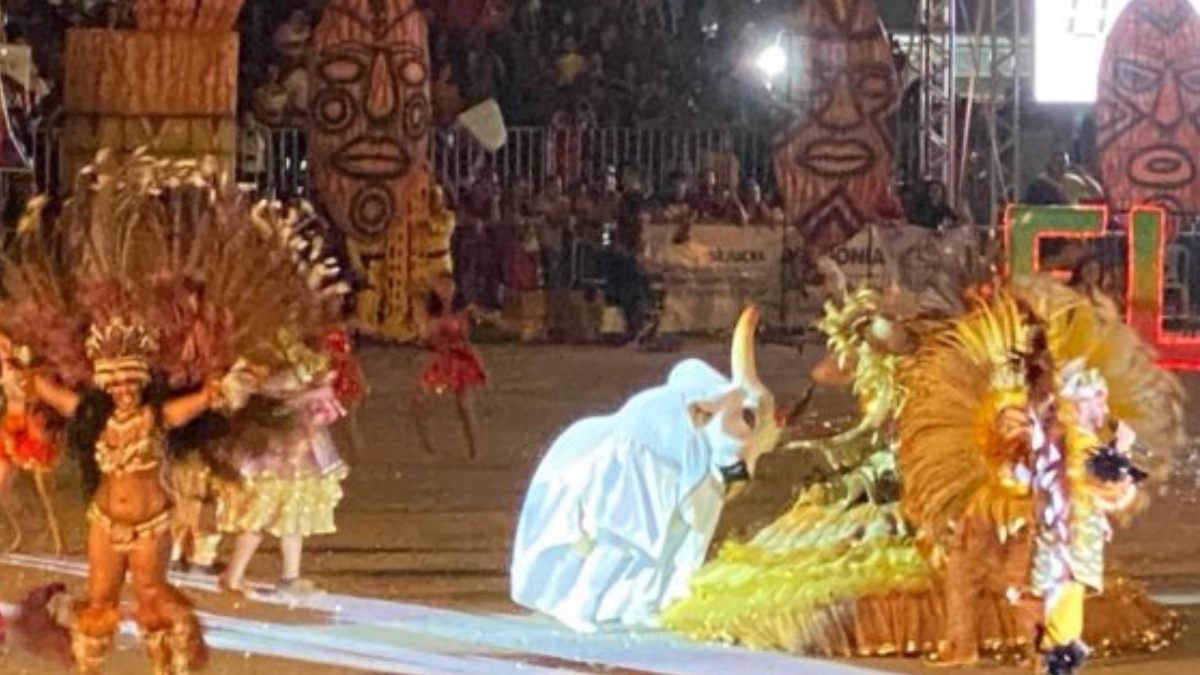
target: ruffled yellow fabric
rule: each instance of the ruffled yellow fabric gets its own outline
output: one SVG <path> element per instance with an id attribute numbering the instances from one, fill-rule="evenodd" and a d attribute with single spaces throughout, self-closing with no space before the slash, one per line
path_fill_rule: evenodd
<path id="1" fill-rule="evenodd" d="M 828 505 L 798 505 L 747 544 L 729 543 L 693 580 L 691 595 L 667 609 L 662 616 L 664 627 L 696 639 L 740 644 L 749 647 L 829 657 L 935 656 L 940 636 L 945 634 L 942 581 L 913 536 L 898 531 L 896 506 L 861 505 L 844 511 Z M 1178 615 L 1148 600 L 1143 585 L 1114 576 L 1105 581 L 1105 592 L 1087 600 L 1084 639 L 1099 657 L 1160 650 L 1176 641 L 1182 627 Z M 982 597 L 977 621 L 981 655 L 1000 661 L 1015 661 L 1029 657 L 1029 636 L 1022 634 L 1014 606 L 998 590 Z"/>
<path id="2" fill-rule="evenodd" d="M 294 535 L 309 536 L 336 532 L 334 513 L 343 496 L 341 484 L 348 474 L 348 468 L 343 464 L 322 475 L 312 475 L 294 478 L 279 478 L 266 475 L 245 480 L 237 486 L 227 486 L 223 491 L 219 515 L 219 529 L 227 533 L 252 532 L 266 532 L 275 536 Z"/>
<path id="3" fill-rule="evenodd" d="M 927 596 L 933 587 L 933 571 L 919 550 L 897 531 L 898 521 L 895 506 L 863 505 L 844 511 L 818 504 L 798 506 L 748 544 L 727 543 L 715 561 L 707 566 L 693 579 L 691 596 L 669 608 L 662 616 L 665 627 L 697 638 L 741 643 L 752 647 L 831 655 L 860 654 L 859 639 L 854 638 L 856 605 L 868 599 L 877 605 L 891 596 Z"/>

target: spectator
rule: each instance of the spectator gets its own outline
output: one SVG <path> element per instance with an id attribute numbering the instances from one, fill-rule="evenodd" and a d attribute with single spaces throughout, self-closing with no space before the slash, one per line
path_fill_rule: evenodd
<path id="1" fill-rule="evenodd" d="M 652 78 L 643 83 L 639 88 L 637 104 L 634 112 L 636 121 L 640 124 L 652 124 L 661 120 L 670 100 L 670 93 L 665 84 L 667 76 L 664 72 L 657 78 Z"/>
<path id="2" fill-rule="evenodd" d="M 547 183 L 544 189 L 535 202 L 534 208 L 536 215 L 537 239 L 541 256 L 544 285 L 548 288 L 561 288 L 568 282 L 567 250 L 568 233 L 571 226 L 572 210 L 571 201 L 564 191 L 562 179 L 555 175 Z"/>
<path id="3" fill-rule="evenodd" d="M 595 225 L 602 228 L 614 228 L 622 205 L 622 197 L 618 188 L 618 180 L 615 168 L 606 166 L 600 187 L 592 203 L 592 220 Z"/>
<path id="4" fill-rule="evenodd" d="M 447 127 L 454 122 L 463 109 L 463 102 L 461 94 L 454 78 L 454 73 L 451 65 L 447 63 L 440 66 L 437 71 L 437 77 L 433 83 L 431 89 L 434 125 L 440 129 Z"/>
<path id="5" fill-rule="evenodd" d="M 705 170 L 701 175 L 700 183 L 696 192 L 692 195 L 691 202 L 692 209 L 700 220 L 713 220 L 720 219 L 724 205 L 718 187 L 716 172 L 712 170 Z"/>
<path id="6" fill-rule="evenodd" d="M 1115 294 L 1113 275 L 1105 270 L 1100 259 L 1094 255 L 1087 255 L 1078 261 L 1071 271 L 1069 285 L 1095 303 L 1116 310 L 1118 306 L 1114 300 Z"/>
<path id="7" fill-rule="evenodd" d="M 634 112 L 638 99 L 638 80 L 637 67 L 634 61 L 630 60 L 625 62 L 622 74 L 618 76 L 608 78 L 605 83 L 606 91 L 606 99 L 612 102 L 613 112 L 607 116 L 610 122 L 620 125 L 628 125 L 634 122 Z"/>
<path id="8" fill-rule="evenodd" d="M 641 194 L 640 182 L 631 181 L 632 185 L 621 195 L 620 205 L 616 220 L 614 243 L 628 251 L 639 253 L 643 250 L 643 240 L 644 228 L 649 218 L 645 197 Z"/>
<path id="9" fill-rule="evenodd" d="M 466 79 L 462 89 L 467 107 L 472 106 L 488 99 L 495 98 L 505 75 L 504 65 L 498 55 L 487 45 L 486 41 L 479 39 L 466 53 Z"/>
<path id="10" fill-rule="evenodd" d="M 588 70 L 588 60 L 579 53 L 576 46 L 575 38 L 568 36 L 563 40 L 563 52 L 556 61 L 557 77 L 557 85 L 561 88 L 572 88 Z"/>
<path id="11" fill-rule="evenodd" d="M 940 181 L 926 181 L 923 192 L 918 195 L 912 211 L 908 216 L 911 223 L 932 229 L 938 229 L 948 226 L 958 224 L 960 220 L 958 214 L 948 203 L 945 185 Z"/>
<path id="12" fill-rule="evenodd" d="M 252 112 L 248 111 L 243 114 L 239 132 L 239 136 L 237 148 L 238 156 L 238 181 L 251 184 L 258 188 L 265 187 L 267 179 L 268 142 L 263 129 Z"/>
<path id="13" fill-rule="evenodd" d="M 304 64 L 312 34 L 312 27 L 307 13 L 302 9 L 297 9 L 290 14 L 288 18 L 275 29 L 272 36 L 272 44 L 276 53 L 281 57 L 286 65 L 295 66 L 300 66 Z"/>
<path id="14" fill-rule="evenodd" d="M 542 5 L 541 0 L 523 0 L 520 5 L 515 17 L 518 31 L 524 36 L 529 37 L 536 37 L 541 33 L 542 23 Z"/>
<path id="15" fill-rule="evenodd" d="M 514 185 L 513 194 L 506 217 L 506 231 L 501 237 L 505 259 L 505 279 L 507 288 L 511 291 L 520 294 L 541 287 L 539 266 L 540 252 L 537 236 L 536 222 L 538 215 L 535 208 L 531 187 L 527 181 L 520 180 Z"/>
<path id="16" fill-rule="evenodd" d="M 714 172 L 717 185 L 733 189 L 740 184 L 740 161 L 733 149 L 732 141 L 729 135 L 722 134 L 719 144 L 715 149 L 705 151 L 702 155 L 700 165 L 703 170 Z"/>
<path id="17" fill-rule="evenodd" d="M 733 224 L 744 226 L 749 225 L 749 216 L 743 204 L 733 190 L 724 186 L 720 191 L 714 220 L 724 224 Z"/>
<path id="18" fill-rule="evenodd" d="M 662 206 L 660 218 L 665 222 L 672 223 L 689 223 L 695 219 L 696 214 L 692 206 L 692 202 L 687 181 L 681 174 L 675 173 L 671 179 L 671 192 Z"/>
<path id="19" fill-rule="evenodd" d="M 1069 160 L 1065 153 L 1055 153 L 1047 163 L 1044 171 L 1028 186 L 1023 200 L 1025 204 L 1034 205 L 1061 205 L 1069 203 L 1063 184 L 1069 164 Z"/>
<path id="20" fill-rule="evenodd" d="M 783 224 L 784 216 L 782 209 L 772 207 L 764 198 L 762 189 L 757 181 L 751 180 L 746 183 L 743 193 L 742 201 L 746 214 L 748 223 L 757 226 L 768 226 L 772 227 Z"/>
<path id="21" fill-rule="evenodd" d="M 258 120 L 270 126 L 282 126 L 286 121 L 289 98 L 289 93 L 287 89 L 280 81 L 280 69 L 278 65 L 268 65 L 266 81 L 253 92 L 253 110 Z"/>
<path id="22" fill-rule="evenodd" d="M 306 69 L 302 67 L 297 67 L 292 69 L 280 83 L 287 93 L 287 105 L 286 116 L 291 124 L 304 119 L 308 113 L 308 75 Z"/>
<path id="23" fill-rule="evenodd" d="M 642 334 L 650 307 L 650 285 L 642 269 L 640 257 L 642 251 L 629 247 L 636 242 L 617 236 L 604 256 L 602 265 L 605 281 L 605 291 L 607 299 L 618 307 L 624 316 L 626 327 L 626 342 L 634 341 Z"/>

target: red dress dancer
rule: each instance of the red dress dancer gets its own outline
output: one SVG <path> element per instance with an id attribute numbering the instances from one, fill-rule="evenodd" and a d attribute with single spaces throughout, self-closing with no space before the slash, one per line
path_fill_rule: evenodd
<path id="1" fill-rule="evenodd" d="M 55 556 L 63 553 L 63 541 L 52 498 L 53 489 L 52 480 L 59 454 L 57 446 L 48 434 L 45 415 L 38 407 L 32 404 L 27 379 L 18 372 L 14 360 L 28 359 L 23 348 L 17 348 L 15 357 L 11 346 L 5 345 L 0 351 L 4 351 L 3 372 L 0 376 L 4 399 L 4 411 L 0 421 L 0 505 L 15 535 L 9 547 L 10 552 L 18 550 L 23 542 L 23 535 L 16 513 L 15 497 L 12 490 L 18 471 L 26 471 L 32 475 L 44 511 L 55 548 Z"/>
<path id="2" fill-rule="evenodd" d="M 335 426 L 332 431 L 335 437 L 335 445 L 344 450 L 341 457 L 349 464 L 353 464 L 359 456 L 359 451 L 362 445 L 357 412 L 360 404 L 368 392 L 367 383 L 360 364 L 354 354 L 352 339 L 345 328 L 338 327 L 327 334 L 323 341 L 324 350 L 330 359 L 330 364 L 334 375 L 332 386 L 334 394 L 341 405 L 346 411 L 345 424 Z"/>
<path id="3" fill-rule="evenodd" d="M 448 291 L 430 290 L 426 300 L 426 312 L 428 319 L 424 340 L 435 354 L 422 375 L 420 391 L 413 400 L 413 414 L 419 438 L 425 451 L 433 455 L 434 451 L 425 428 L 422 405 L 424 398 L 430 395 L 454 394 L 468 444 L 469 458 L 474 459 L 477 453 L 475 425 L 469 399 L 470 391 L 486 383 L 486 374 L 480 354 L 470 345 L 467 333 L 469 320 L 475 312 L 473 308 L 454 309 L 446 299 L 455 297 L 452 286 Z"/>

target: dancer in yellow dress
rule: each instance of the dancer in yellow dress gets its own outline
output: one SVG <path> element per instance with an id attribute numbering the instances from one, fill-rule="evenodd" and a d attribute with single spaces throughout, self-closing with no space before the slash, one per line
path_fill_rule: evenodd
<path id="1" fill-rule="evenodd" d="M 847 457 L 843 471 L 826 485 L 808 488 L 789 512 L 746 543 L 731 543 L 693 580 L 693 596 L 666 611 L 664 624 L 693 636 L 822 655 L 925 655 L 969 663 L 982 654 L 1018 658 L 1030 656 L 1037 625 L 1053 623 L 1038 611 L 1040 599 L 1031 558 L 1035 551 L 1032 500 L 1021 496 L 1013 458 L 1030 465 L 1034 424 L 1065 429 L 1069 438 L 1082 438 L 1089 428 L 1069 416 L 1057 421 L 1029 412 L 1030 383 L 1009 357 L 1026 350 L 1034 326 L 1044 326 L 1051 375 L 1060 379 L 1069 363 L 1104 381 L 1111 418 L 1137 431 L 1141 442 L 1163 457 L 1179 443 L 1182 415 L 1180 388 L 1173 377 L 1157 368 L 1147 346 L 1115 316 L 1057 283 L 1031 279 L 1001 291 L 962 318 L 919 327 L 920 346 L 911 354 L 895 353 L 897 328 L 911 328 L 881 315 L 869 292 L 848 298 L 846 307 L 831 307 L 824 326 L 836 354 L 860 376 L 855 385 L 864 405 L 864 423 L 846 435 L 804 447 Z M 1109 579 L 1102 594 L 1088 598 L 1082 636 L 1103 654 L 1138 649 L 1157 649 L 1170 642 L 1179 624 L 1173 614 L 1149 602 L 1134 582 Z M 1063 409 L 1073 409 L 1072 390 L 1057 379 L 1050 393 Z M 901 479 L 903 500 L 890 499 L 876 479 Z M 1083 477 L 1099 495 L 1110 487 Z M 851 440 L 868 451 L 845 454 Z M 1129 497 L 1123 494 L 1109 502 L 1118 507 Z"/>

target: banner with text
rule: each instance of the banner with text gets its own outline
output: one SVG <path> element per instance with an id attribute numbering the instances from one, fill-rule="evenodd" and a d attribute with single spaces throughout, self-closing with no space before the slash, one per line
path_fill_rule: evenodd
<path id="1" fill-rule="evenodd" d="M 806 265 L 796 243 L 778 229 L 713 224 L 693 226 L 689 240 L 681 244 L 672 242 L 677 227 L 652 225 L 646 230 L 646 271 L 664 278 L 665 299 L 663 331 L 728 331 L 735 323 L 742 308 L 751 303 L 759 305 L 768 323 L 798 326 L 807 325 L 826 298 L 820 279 L 794 267 Z M 962 290 L 976 274 L 981 243 L 978 229 L 966 225 L 942 233 L 918 226 L 869 226 L 827 255 L 840 267 L 850 289 L 865 285 L 881 289 L 902 288 L 913 310 L 955 313 L 962 310 Z"/>
<path id="2" fill-rule="evenodd" d="M 979 255 L 982 248 L 978 228 L 965 226 L 939 231 L 912 225 L 877 226 L 862 229 L 855 237 L 831 251 L 830 256 L 841 268 L 851 289 L 864 284 L 879 289 L 891 288 L 904 290 L 909 300 L 922 310 L 955 313 L 962 310 L 962 290 L 978 275 Z"/>
<path id="3" fill-rule="evenodd" d="M 728 331 L 734 326 L 742 309 L 749 304 L 757 304 L 768 318 L 779 309 L 781 298 L 781 262 L 783 250 L 783 234 L 781 230 L 730 225 L 705 224 L 693 226 L 688 242 L 675 244 L 672 240 L 678 228 L 668 225 L 651 225 L 645 232 L 646 252 L 645 263 L 647 272 L 661 276 L 664 282 L 665 302 L 662 326 L 663 331 Z"/>

